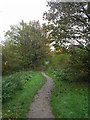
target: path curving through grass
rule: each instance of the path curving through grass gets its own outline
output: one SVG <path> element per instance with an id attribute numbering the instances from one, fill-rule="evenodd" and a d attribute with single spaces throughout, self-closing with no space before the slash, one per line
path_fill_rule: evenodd
<path id="1" fill-rule="evenodd" d="M 40 89 L 35 97 L 34 102 L 32 102 L 32 104 L 30 106 L 30 110 L 27 115 L 27 118 L 54 118 L 54 114 L 53 116 L 52 111 L 50 105 L 50 98 L 52 90 L 54 89 L 55 85 L 52 79 L 49 77 L 43 72 L 42 71 L 42 76 L 46 78 L 47 81 L 41 89 Z"/>

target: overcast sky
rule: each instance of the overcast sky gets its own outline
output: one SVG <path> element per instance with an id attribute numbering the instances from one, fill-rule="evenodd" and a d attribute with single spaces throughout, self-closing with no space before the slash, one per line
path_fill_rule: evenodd
<path id="1" fill-rule="evenodd" d="M 0 0 L 0 35 L 1 39 L 3 39 L 4 33 L 4 31 L 7 31 L 10 27 L 10 25 L 14 25 L 19 23 L 22 19 L 26 22 L 29 22 L 31 20 L 39 20 L 41 24 L 42 22 L 43 24 L 43 18 L 42 20 L 43 12 L 47 10 L 46 4 L 48 3 L 46 1 L 48 0 Z"/>

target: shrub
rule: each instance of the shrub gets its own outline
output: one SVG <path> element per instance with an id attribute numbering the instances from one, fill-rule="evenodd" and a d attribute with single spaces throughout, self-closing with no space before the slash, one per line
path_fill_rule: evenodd
<path id="1" fill-rule="evenodd" d="M 57 68 L 57 70 L 53 72 L 57 79 L 58 80 L 62 80 L 60 81 L 64 80 L 63 81 L 67 80 L 67 74 L 65 70 L 66 69 L 63 69 Z"/>
<path id="2" fill-rule="evenodd" d="M 70 60 L 71 59 L 70 61 L 69 68 L 67 71 L 70 77 L 71 76 L 73 79 L 73 81 L 86 81 L 86 83 L 89 79 L 89 74 L 90 70 L 89 69 L 90 64 L 89 60 L 90 62 L 89 51 L 86 51 L 88 50 L 78 48 L 78 49 L 75 50 L 71 56 Z"/>
<path id="3" fill-rule="evenodd" d="M 18 90 L 22 90 L 24 86 L 24 85 L 27 81 L 31 79 L 32 75 L 31 77 L 31 72 L 26 72 L 22 71 L 24 72 L 18 72 L 14 74 L 7 76 L 3 77 L 2 80 L 2 87 L 3 85 L 2 90 L 2 98 L 3 102 L 5 102 L 13 97 L 17 89 Z"/>

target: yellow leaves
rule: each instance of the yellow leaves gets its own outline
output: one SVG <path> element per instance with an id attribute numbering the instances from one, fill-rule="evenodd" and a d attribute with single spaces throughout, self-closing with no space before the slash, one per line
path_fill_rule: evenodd
<path id="1" fill-rule="evenodd" d="M 55 52 L 57 53 L 62 53 L 62 48 L 60 48 L 60 49 Z"/>

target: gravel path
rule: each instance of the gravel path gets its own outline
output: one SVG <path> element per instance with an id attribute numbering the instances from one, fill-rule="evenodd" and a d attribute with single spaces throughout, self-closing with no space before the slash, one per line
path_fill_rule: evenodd
<path id="1" fill-rule="evenodd" d="M 54 114 L 53 116 L 50 105 L 50 99 L 51 93 L 55 86 L 55 85 L 52 79 L 49 77 L 43 72 L 42 73 L 42 74 L 46 79 L 47 80 L 43 87 L 40 89 L 35 97 L 34 103 L 33 101 L 30 107 L 30 110 L 27 115 L 27 118 L 54 118 Z"/>

